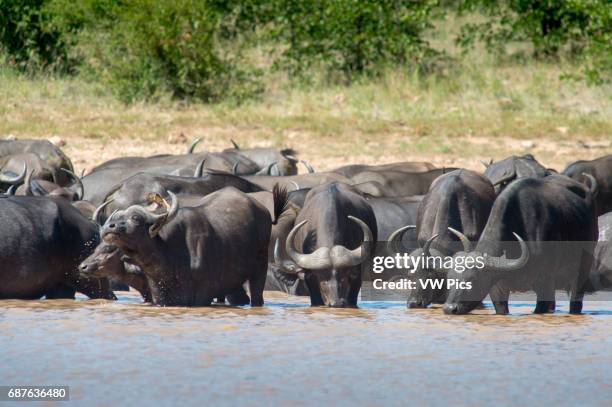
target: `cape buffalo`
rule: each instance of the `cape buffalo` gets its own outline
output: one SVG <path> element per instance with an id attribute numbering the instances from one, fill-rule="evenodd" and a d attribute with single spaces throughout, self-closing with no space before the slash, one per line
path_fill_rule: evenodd
<path id="1" fill-rule="evenodd" d="M 211 170 L 205 170 L 201 178 L 185 177 L 139 173 L 129 178 L 107 196 L 104 201 L 112 200 L 113 201 L 105 210 L 106 215 L 117 209 L 125 209 L 133 205 L 141 205 L 146 203 L 150 194 L 155 193 L 163 195 L 168 191 L 178 194 L 198 195 L 203 196 L 226 187 L 231 186 L 244 192 L 252 192 L 261 191 L 260 187 L 233 174 Z"/>
<path id="2" fill-rule="evenodd" d="M 534 290 L 538 299 L 534 313 L 555 312 L 555 289 L 564 289 L 570 293 L 570 313 L 581 313 L 584 287 L 592 263 L 592 251 L 597 235 L 597 220 L 593 211 L 592 191 L 587 191 L 583 185 L 562 176 L 552 175 L 544 178 L 522 178 L 510 184 L 496 199 L 487 222 L 475 249 L 465 246 L 463 250 L 454 255 L 453 267 L 449 269 L 447 279 L 454 283 L 450 289 L 443 311 L 448 314 L 464 314 L 470 312 L 489 293 L 497 314 L 507 314 L 509 292 Z M 454 231 L 464 243 L 468 240 L 460 232 Z M 480 267 L 465 267 L 467 263 L 480 264 Z M 518 240 L 520 248 L 515 244 L 512 240 Z M 510 258 L 505 257 L 506 248 Z"/>
<path id="3" fill-rule="evenodd" d="M 496 193 L 500 192 L 510 183 L 518 178 L 529 177 L 540 178 L 548 175 L 552 173 L 538 162 L 533 155 L 528 154 L 523 156 L 512 156 L 500 161 L 496 162 L 485 163 L 486 169 L 484 174 L 491 182 L 494 185 Z"/>
<path id="4" fill-rule="evenodd" d="M 79 277 L 78 264 L 93 250 L 99 239 L 97 226 L 84 217 L 64 199 L 47 197 L 0 197 L 0 265 L 0 298 L 37 299 L 46 296 L 46 298 L 74 298 L 75 291 L 79 291 L 91 298 L 115 299 L 106 279 L 91 279 Z"/>
<path id="5" fill-rule="evenodd" d="M 356 307 L 358 295 L 361 285 L 361 264 L 370 259 L 377 236 L 377 227 L 374 212 L 366 200 L 351 186 L 340 183 L 329 183 L 313 189 L 307 195 L 304 206 L 295 220 L 296 224 L 287 237 L 284 247 L 289 260 L 279 259 L 278 264 L 283 266 L 287 272 L 303 273 L 313 306 Z"/>
<path id="6" fill-rule="evenodd" d="M 351 183 L 350 180 L 338 174 L 331 172 L 319 172 L 317 173 L 313 173 L 290 176 L 284 176 L 274 177 L 257 175 L 251 176 L 241 176 L 246 180 L 257 185 L 263 190 L 272 191 L 274 185 L 279 184 L 280 186 L 289 190 L 295 190 L 313 188 L 320 185 L 333 182 L 338 182 Z"/>
<path id="7" fill-rule="evenodd" d="M 455 169 L 456 168 L 442 168 L 416 172 L 409 172 L 392 170 L 378 171 L 367 171 L 361 172 L 350 178 L 350 183 L 356 185 L 356 187 L 367 194 L 372 185 L 376 185 L 377 193 L 371 195 L 383 197 L 392 197 L 422 195 L 426 194 L 432 182 L 440 176 Z"/>
<path id="8" fill-rule="evenodd" d="M 436 253 L 437 257 L 452 255 L 460 249 L 457 238 L 449 228 L 462 232 L 467 237 L 468 241 L 477 241 L 488 219 L 495 197 L 495 193 L 493 187 L 487 178 L 475 172 L 467 170 L 455 170 L 436 179 L 423 199 L 418 209 L 416 226 L 408 226 L 401 229 L 392 236 L 389 243 L 391 250 L 397 250 L 396 240 L 402 235 L 405 230 L 416 228 L 419 248 L 413 251 L 409 256 L 416 258 L 424 254 Z M 408 308 L 423 308 L 429 306 L 432 302 L 443 303 L 446 299 L 446 277 L 445 272 L 420 266 L 411 271 L 411 276 L 417 283 L 414 289 L 410 290 L 407 301 Z M 439 285 L 435 288 L 430 285 L 426 287 L 421 284 L 427 279 L 437 280 Z"/>
<path id="9" fill-rule="evenodd" d="M 160 155 L 149 157 L 123 157 L 108 161 L 94 168 L 90 173 L 83 177 L 83 181 L 86 191 L 84 199 L 98 205 L 102 204 L 109 192 L 117 188 L 121 183 L 139 173 L 146 173 L 160 175 L 191 177 L 199 177 L 208 170 L 242 174 L 253 174 L 260 170 L 258 166 L 247 158 L 238 154 L 210 153 L 203 154 L 171 155 Z"/>
<path id="10" fill-rule="evenodd" d="M 268 247 L 271 224 L 270 215 L 264 207 L 244 193 L 232 187 L 228 187 L 207 195 L 200 206 L 179 208 L 178 200 L 172 192 L 168 191 L 171 201 L 165 213 L 157 214 L 137 204 L 114 212 L 102 227 L 101 234 L 105 242 L 118 246 L 127 257 L 145 273 L 149 284 L 153 303 L 162 306 L 207 306 L 216 298 L 244 295 L 243 283 L 248 280 L 252 306 L 263 306 L 263 292 L 266 276 Z"/>
<path id="11" fill-rule="evenodd" d="M 140 268 L 125 261 L 123 252 L 116 245 L 101 242 L 90 256 L 85 259 L 79 266 L 80 274 L 86 278 L 105 278 L 114 279 L 137 290 L 142 296 L 145 302 L 151 302 L 151 295 L 147 278 Z"/>
<path id="12" fill-rule="evenodd" d="M 48 140 L 0 140 L 0 157 L 28 153 L 34 154 L 46 163 L 46 166 L 52 169 L 58 176 L 57 183 L 62 186 L 65 186 L 64 181 L 68 181 L 59 171 L 60 167 L 74 172 L 73 164 L 63 151 Z"/>
<path id="13" fill-rule="evenodd" d="M 608 291 L 612 290 L 612 211 L 604 215 L 598 217 L 599 236 L 598 241 L 595 249 L 592 267 L 590 275 L 585 287 L 585 292 L 594 292 L 604 290 Z"/>
<path id="14" fill-rule="evenodd" d="M 398 162 L 394 163 L 377 165 L 361 165 L 357 164 L 342 166 L 331 171 L 339 174 L 345 177 L 350 178 L 362 172 L 383 172 L 388 171 L 413 172 L 422 172 L 432 170 L 436 168 L 434 165 L 428 162 Z"/>
<path id="15" fill-rule="evenodd" d="M 598 215 L 602 215 L 608 212 L 612 211 L 612 155 L 608 155 L 603 157 L 589 161 L 577 161 L 569 165 L 562 173 L 578 181 L 583 182 L 586 174 L 592 175 L 596 180 L 598 187 L 598 193 L 596 199 L 596 209 Z"/>

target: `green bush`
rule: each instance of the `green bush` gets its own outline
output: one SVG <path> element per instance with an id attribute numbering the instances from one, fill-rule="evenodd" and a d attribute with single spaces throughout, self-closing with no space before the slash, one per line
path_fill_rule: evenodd
<path id="1" fill-rule="evenodd" d="M 104 0 L 86 0 L 76 8 L 66 7 L 66 0 L 54 0 L 55 20 L 58 24 L 82 25 L 77 45 L 73 51 L 73 55 L 84 62 L 81 72 L 100 81 L 113 89 L 121 100 L 128 102 L 141 99 L 153 99 L 166 93 L 180 99 L 193 99 L 210 102 L 226 98 L 241 99 L 252 95 L 260 90 L 255 78 L 256 72 L 240 66 L 241 59 L 240 52 L 234 47 L 225 47 L 220 42 L 217 34 L 222 16 L 205 1 L 191 0 L 180 0 L 175 2 L 151 0 L 134 0 L 123 2 Z"/>
<path id="2" fill-rule="evenodd" d="M 533 46 L 533 55 L 537 58 L 555 58 L 562 56 L 580 60 L 586 64 L 585 73 L 587 79 L 593 82 L 599 82 L 610 78 L 610 58 L 612 23 L 612 0 L 462 0 L 458 9 L 464 14 L 478 12 L 482 13 L 487 17 L 484 22 L 466 24 L 462 29 L 458 42 L 466 48 L 472 46 L 476 40 L 483 41 L 489 50 L 496 53 L 505 53 L 510 42 L 527 42 Z"/>
<path id="3" fill-rule="evenodd" d="M 276 4 L 273 33 L 273 39 L 285 45 L 278 65 L 287 66 L 293 74 L 303 72 L 314 65 L 321 65 L 331 72 L 342 72 L 348 79 L 360 74 L 377 73 L 385 65 L 418 61 L 429 48 L 422 36 L 424 30 L 430 27 L 431 13 L 438 1 L 380 0 L 314 0 L 308 1 L 276 0 Z"/>
<path id="4" fill-rule="evenodd" d="M 70 37 L 65 34 L 74 28 L 69 26 L 61 30 L 51 24 L 52 15 L 45 10 L 46 0 L 0 0 L 0 49 L 6 61 L 12 66 L 22 71 L 33 73 L 40 70 L 69 71 L 75 63 L 69 59 L 67 51 Z"/>

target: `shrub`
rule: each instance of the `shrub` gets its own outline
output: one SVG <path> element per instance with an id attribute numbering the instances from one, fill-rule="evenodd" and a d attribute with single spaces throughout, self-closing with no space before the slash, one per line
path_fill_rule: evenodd
<path id="1" fill-rule="evenodd" d="M 340 71 L 349 79 L 356 75 L 376 73 L 386 64 L 395 64 L 417 61 L 428 48 L 422 37 L 423 31 L 430 26 L 431 12 L 437 1 L 383 0 L 314 0 L 308 1 L 276 0 L 273 34 L 273 39 L 286 44 L 279 63 L 287 67 L 294 73 L 302 72 L 316 64 L 323 65 L 329 72 Z"/>
<path id="2" fill-rule="evenodd" d="M 508 43 L 515 41 L 525 41 L 533 45 L 533 53 L 536 58 L 556 58 L 562 55 L 578 59 L 586 63 L 585 74 L 589 81 L 595 82 L 610 79 L 610 60 L 612 16 L 612 1 L 607 0 L 464 0 L 460 3 L 459 10 L 464 13 L 482 12 L 487 18 L 484 22 L 466 24 L 463 28 L 458 42 L 465 47 L 469 47 L 477 40 L 483 41 L 489 50 L 496 53 L 502 53 L 506 51 Z"/>
<path id="3" fill-rule="evenodd" d="M 69 45 L 69 38 L 66 31 L 70 31 L 73 27 L 65 27 L 65 31 L 59 30 L 50 23 L 52 16 L 45 10 L 45 0 L 0 0 L 0 49 L 8 63 L 22 71 L 26 71 L 31 73 L 42 70 L 69 71 L 75 63 L 68 58 L 67 49 Z"/>
<path id="4" fill-rule="evenodd" d="M 59 14 L 56 21 L 69 21 L 71 25 L 83 25 L 75 53 L 85 63 L 82 71 L 110 86 L 123 101 L 129 102 L 139 99 L 150 99 L 168 93 L 179 99 L 195 99 L 207 102 L 216 101 L 226 97 L 240 99 L 257 92 L 259 88 L 254 80 L 256 72 L 239 66 L 241 60 L 239 50 L 224 47 L 219 41 L 217 33 L 221 15 L 205 1 L 183 0 L 172 2 L 149 0 L 132 0 L 124 3 L 105 0 L 87 0 L 81 11 Z M 66 0 L 57 0 L 58 4 Z"/>

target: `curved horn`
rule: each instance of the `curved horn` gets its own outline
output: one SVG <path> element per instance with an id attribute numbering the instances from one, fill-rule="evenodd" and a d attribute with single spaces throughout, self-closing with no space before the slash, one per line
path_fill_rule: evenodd
<path id="1" fill-rule="evenodd" d="M 274 263 L 282 272 L 290 274 L 298 274 L 301 270 L 297 265 L 297 264 L 292 261 L 288 260 L 284 261 L 281 259 L 280 242 L 278 237 L 275 242 L 273 254 L 274 258 Z"/>
<path id="2" fill-rule="evenodd" d="M 300 160 L 300 161 L 307 169 L 308 173 L 315 173 L 315 172 L 314 168 L 310 165 L 310 163 L 305 160 Z"/>
<path id="3" fill-rule="evenodd" d="M 426 257 L 430 257 L 431 256 L 430 249 L 431 245 L 435 239 L 439 236 L 439 234 L 435 234 L 430 238 L 428 239 L 423 247 L 423 253 Z"/>
<path id="4" fill-rule="evenodd" d="M 357 248 L 349 251 L 346 247 L 339 245 L 333 247 L 330 252 L 330 257 L 335 268 L 356 266 L 367 260 L 371 252 L 372 246 L 367 243 L 373 242 L 373 235 L 367 224 L 360 219 L 352 216 L 348 216 L 349 219 L 357 224 L 362 230 L 363 234 L 363 243 Z"/>
<path id="5" fill-rule="evenodd" d="M 295 235 L 299 229 L 308 222 L 305 220 L 294 226 L 288 235 L 285 244 L 285 249 L 288 256 L 299 266 L 308 270 L 315 270 L 329 268 L 332 264 L 329 253 L 330 249 L 326 247 L 322 247 L 310 254 L 306 254 L 300 253 L 293 249 L 293 246 Z"/>
<path id="6" fill-rule="evenodd" d="M 24 160 L 23 165 L 23 169 L 21 173 L 16 177 L 11 177 L 7 176 L 4 174 L 0 173 L 0 182 L 3 183 L 10 184 L 14 185 L 22 183 L 26 177 L 27 173 L 27 166 Z"/>
<path id="7" fill-rule="evenodd" d="M 197 138 L 191 142 L 190 146 L 188 147 L 187 154 L 193 154 L 196 147 L 203 139 L 202 137 L 199 137 Z"/>
<path id="8" fill-rule="evenodd" d="M 34 194 L 32 190 L 32 183 L 31 183 L 34 170 L 30 170 L 32 171 L 29 171 L 25 179 L 24 185 L 25 187 L 24 195 L 27 196 L 34 196 Z"/>
<path id="9" fill-rule="evenodd" d="M 499 257 L 494 257 L 485 255 L 485 265 L 493 271 L 514 271 L 519 269 L 525 266 L 529 259 L 530 255 L 528 247 L 524 240 L 517 234 L 513 233 L 515 237 L 519 242 L 521 249 L 521 256 L 517 259 L 507 259 L 505 253 Z"/>
<path id="10" fill-rule="evenodd" d="M 81 180 L 76 174 L 69 170 L 62 168 L 59 169 L 72 177 L 77 186 L 75 193 L 76 193 L 77 201 L 82 200 L 84 195 L 84 186 Z"/>
<path id="11" fill-rule="evenodd" d="M 588 179 L 589 179 L 589 190 L 591 194 L 593 196 L 597 194 L 598 190 L 598 185 L 596 179 L 589 173 L 582 173 L 582 175 Z"/>
<path id="12" fill-rule="evenodd" d="M 467 253 L 471 250 L 471 243 L 469 239 L 461 232 L 457 230 L 450 227 L 447 229 L 459 239 L 463 246 L 463 251 Z"/>
<path id="13" fill-rule="evenodd" d="M 206 158 L 203 158 L 196 167 L 193 177 L 195 178 L 199 178 L 202 177 L 204 165 Z"/>
<path id="14" fill-rule="evenodd" d="M 233 146 L 236 150 L 240 150 L 240 148 L 238 144 L 232 139 L 230 139 L 231 142 Z"/>
<path id="15" fill-rule="evenodd" d="M 237 170 L 239 163 L 240 162 L 236 162 L 233 167 L 232 169 L 232 173 L 235 175 L 237 175 Z"/>
<path id="16" fill-rule="evenodd" d="M 167 209 L 167 212 L 160 214 L 156 214 L 146 209 L 145 209 L 153 220 L 153 224 L 149 228 L 149 236 L 152 238 L 156 237 L 162 227 L 174 218 L 178 211 L 179 205 L 178 206 L 178 200 L 173 192 L 167 191 L 172 203 L 168 204 L 164 199 L 163 201 Z"/>
<path id="17" fill-rule="evenodd" d="M 112 202 L 115 200 L 113 199 L 109 199 L 111 200 L 106 201 L 96 208 L 92 216 L 91 220 L 95 223 L 99 225 L 101 225 L 101 223 L 97 220 L 99 220 L 99 216 L 103 209 Z"/>
<path id="18" fill-rule="evenodd" d="M 6 191 L 5 195 L 10 196 L 14 196 L 16 191 L 17 187 L 16 185 L 11 185 L 7 191 Z"/>
<path id="19" fill-rule="evenodd" d="M 167 217 L 166 222 L 170 221 L 173 217 L 177 214 L 179 206 L 179 202 L 176 196 L 173 192 L 169 191 L 167 191 L 171 201 L 170 205 L 164 200 L 165 203 L 169 208 L 167 212 Z"/>
<path id="20" fill-rule="evenodd" d="M 295 191 L 298 191 L 300 189 L 299 184 L 295 181 L 292 180 L 288 182 L 292 183 L 295 187 Z"/>
<path id="21" fill-rule="evenodd" d="M 279 238 L 277 238 L 275 242 L 273 253 L 274 261 L 275 264 L 280 265 L 281 263 L 280 243 Z"/>
<path id="22" fill-rule="evenodd" d="M 388 239 L 387 246 L 387 251 L 393 253 L 399 252 L 405 250 L 401 247 L 400 242 L 405 232 L 412 230 L 416 230 L 418 226 L 414 225 L 408 225 L 398 229 L 391 234 Z"/>

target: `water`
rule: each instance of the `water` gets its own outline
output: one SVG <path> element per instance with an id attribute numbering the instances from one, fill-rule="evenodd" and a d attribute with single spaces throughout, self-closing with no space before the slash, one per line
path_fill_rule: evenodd
<path id="1" fill-rule="evenodd" d="M 586 302 L 584 316 L 567 315 L 567 303 L 554 315 L 532 316 L 533 303 L 513 304 L 510 316 L 493 316 L 490 307 L 468 316 L 444 316 L 440 309 L 408 310 L 399 302 L 362 303 L 359 310 L 309 308 L 306 299 L 267 292 L 265 308 L 257 309 L 216 306 L 208 308 L 160 308 L 141 304 L 139 297 L 131 293 L 120 293 L 118 302 L 84 300 L 24 301 L 0 301 L 0 385 L 69 385 L 71 403 L 90 406 L 132 405 L 295 405 L 507 405 L 610 405 L 612 396 L 612 307 L 610 302 Z"/>

